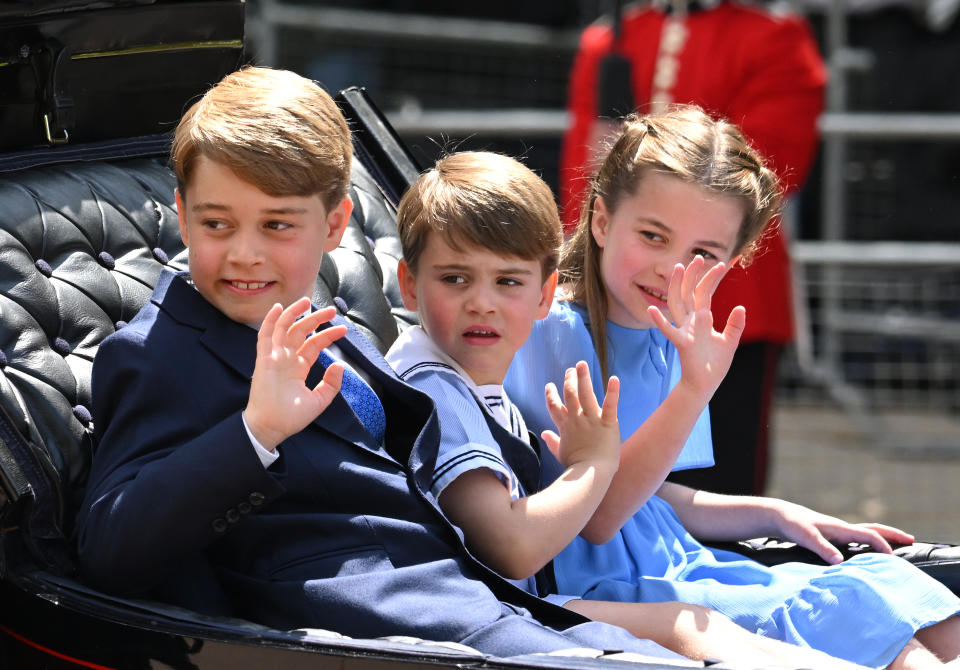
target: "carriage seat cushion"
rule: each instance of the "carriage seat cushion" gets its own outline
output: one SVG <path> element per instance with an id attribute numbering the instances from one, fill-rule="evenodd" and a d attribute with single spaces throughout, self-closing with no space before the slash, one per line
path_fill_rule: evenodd
<path id="1" fill-rule="evenodd" d="M 68 573 L 73 564 L 68 547 L 75 509 L 80 503 L 93 449 L 90 378 L 93 360 L 101 340 L 125 325 L 148 300 L 162 267 L 185 270 L 188 258 L 180 237 L 174 198 L 175 179 L 162 158 L 142 158 L 124 161 L 77 163 L 0 174 L 0 430 L 3 446 L 27 452 L 13 455 L 30 485 L 28 499 L 19 501 L 16 522 L 40 566 Z M 384 352 L 392 342 L 400 325 L 412 322 L 413 316 L 402 308 L 395 272 L 401 249 L 395 230 L 394 212 L 364 168 L 355 161 L 350 194 L 356 206 L 341 247 L 324 258 L 314 297 L 319 304 L 334 304 Z"/>

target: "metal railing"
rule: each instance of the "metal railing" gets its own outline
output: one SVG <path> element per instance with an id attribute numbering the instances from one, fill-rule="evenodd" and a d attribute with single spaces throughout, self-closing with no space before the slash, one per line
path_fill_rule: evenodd
<path id="1" fill-rule="evenodd" d="M 892 396 L 897 404 L 911 403 L 948 409 L 960 402 L 960 272 L 960 243 L 862 242 L 823 242 L 793 242 L 790 251 L 793 266 L 795 315 L 797 334 L 793 348 L 799 369 L 807 379 L 822 382 L 836 399 L 852 410 L 863 411 L 868 406 L 882 404 L 880 396 Z M 892 392 L 887 383 L 895 380 L 901 389 L 907 379 L 928 385 L 926 397 L 903 398 Z M 932 361 L 919 358 L 898 359 L 897 350 L 916 350 L 920 340 L 927 351 L 937 351 L 937 373 L 931 371 Z M 831 340 L 835 360 L 827 360 L 814 345 L 814 333 Z M 886 374 L 870 373 L 871 367 L 886 368 Z M 853 377 L 861 387 L 850 384 Z M 893 376 L 889 370 L 900 370 Z"/>

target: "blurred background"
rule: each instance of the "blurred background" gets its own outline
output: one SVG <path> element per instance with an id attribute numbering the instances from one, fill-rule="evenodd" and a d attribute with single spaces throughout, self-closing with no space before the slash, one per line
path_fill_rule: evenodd
<path id="1" fill-rule="evenodd" d="M 960 541 L 960 201 L 960 0 L 798 0 L 765 4 L 768 11 L 790 10 L 806 16 L 829 72 L 825 108 L 819 119 L 820 145 L 814 169 L 784 216 L 793 268 L 795 340 L 785 349 L 779 368 L 771 422 L 770 468 L 765 491 L 853 521 L 880 521 L 904 528 L 925 540 Z M 615 3 L 598 0 L 486 0 L 480 4 L 425 0 L 248 0 L 246 32 L 250 57 L 255 63 L 291 69 L 315 79 L 333 92 L 351 85 L 365 86 L 424 167 L 443 151 L 486 148 L 518 156 L 557 190 L 562 137 L 568 125 L 567 88 L 580 33 L 588 24 L 611 14 Z"/>

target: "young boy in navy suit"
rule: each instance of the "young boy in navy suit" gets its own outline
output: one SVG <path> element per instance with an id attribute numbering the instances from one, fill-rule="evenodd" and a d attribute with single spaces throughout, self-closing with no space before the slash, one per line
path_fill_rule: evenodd
<path id="1" fill-rule="evenodd" d="M 565 372 L 563 398 L 552 383 L 546 387 L 546 404 L 560 434 L 547 431 L 543 435 L 563 472 L 541 490 L 539 463 L 521 414 L 502 387 L 515 353 L 527 340 L 536 321 L 549 315 L 556 287 L 561 225 L 550 188 L 528 168 L 512 158 L 488 152 L 464 152 L 443 157 L 408 189 L 398 207 L 398 228 L 403 254 L 397 273 L 405 306 L 419 312 L 420 324 L 404 331 L 385 356 L 403 379 L 436 399 L 441 435 L 430 487 L 445 514 L 463 531 L 468 548 L 491 567 L 533 593 L 540 590 L 533 577 L 582 531 L 606 493 L 619 461 L 620 435 L 617 417 L 619 382 L 611 376 L 601 408 L 594 392 L 587 363 L 582 361 Z M 674 602 L 607 602 L 547 593 L 547 599 L 596 620 L 610 622 L 697 660 L 711 658 L 744 664 L 819 667 L 856 667 L 818 652 L 756 635 L 709 608 Z"/>
<path id="2" fill-rule="evenodd" d="M 657 645 L 547 603 L 505 581 L 471 556 L 427 489 L 440 431 L 431 398 L 399 381 L 372 344 L 330 309 L 313 309 L 309 301 L 323 254 L 337 247 L 352 210 L 347 194 L 351 159 L 350 131 L 331 98 L 313 83 L 289 72 L 250 67 L 227 77 L 187 112 L 177 127 L 172 152 L 180 230 L 189 251 L 190 274 L 162 273 L 151 300 L 128 325 L 102 342 L 93 367 L 93 403 L 98 443 L 79 520 L 78 547 L 83 574 L 94 584 L 114 593 L 147 595 L 210 612 L 236 615 L 282 629 L 322 627 L 357 637 L 400 635 L 460 642 L 487 653 L 504 656 L 586 646 L 676 657 Z"/>

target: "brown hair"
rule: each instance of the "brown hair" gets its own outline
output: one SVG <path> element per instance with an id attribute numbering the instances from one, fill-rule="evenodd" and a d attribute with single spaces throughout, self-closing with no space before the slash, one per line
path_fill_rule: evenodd
<path id="1" fill-rule="evenodd" d="M 412 272 L 416 275 L 418 261 L 431 232 L 439 232 L 453 249 L 474 246 L 499 254 L 540 261 L 543 280 L 557 268 L 562 229 L 552 191 L 536 174 L 515 159 L 491 152 L 460 152 L 441 158 L 433 168 L 423 173 L 402 197 L 398 210 L 398 229 L 405 261 Z"/>
<path id="2" fill-rule="evenodd" d="M 608 153 L 590 183 L 576 232 L 564 246 L 560 264 L 560 281 L 568 285 L 570 298 L 584 304 L 588 312 L 592 338 L 605 378 L 608 373 L 606 330 L 607 298 L 600 270 L 601 249 L 592 235 L 592 219 L 597 198 L 602 198 L 611 216 L 624 198 L 635 194 L 641 179 L 649 171 L 678 177 L 689 183 L 700 185 L 712 193 L 734 197 L 744 205 L 745 214 L 736 239 L 734 254 L 742 254 L 742 262 L 748 261 L 765 228 L 778 213 L 781 205 L 780 185 L 776 176 L 735 125 L 723 120 L 714 120 L 697 106 L 679 104 L 660 114 L 641 116 L 634 114 L 626 118 Z"/>
<path id="3" fill-rule="evenodd" d="M 204 156 L 230 168 L 242 179 L 251 183 L 269 195 L 319 195 L 328 211 L 346 197 L 349 180 L 352 152 L 350 131 L 342 114 L 330 96 L 319 85 L 292 72 L 259 67 L 248 67 L 228 75 L 211 89 L 185 113 L 177 126 L 171 151 L 171 158 L 181 196 L 186 197 L 185 192 L 198 158 Z"/>

